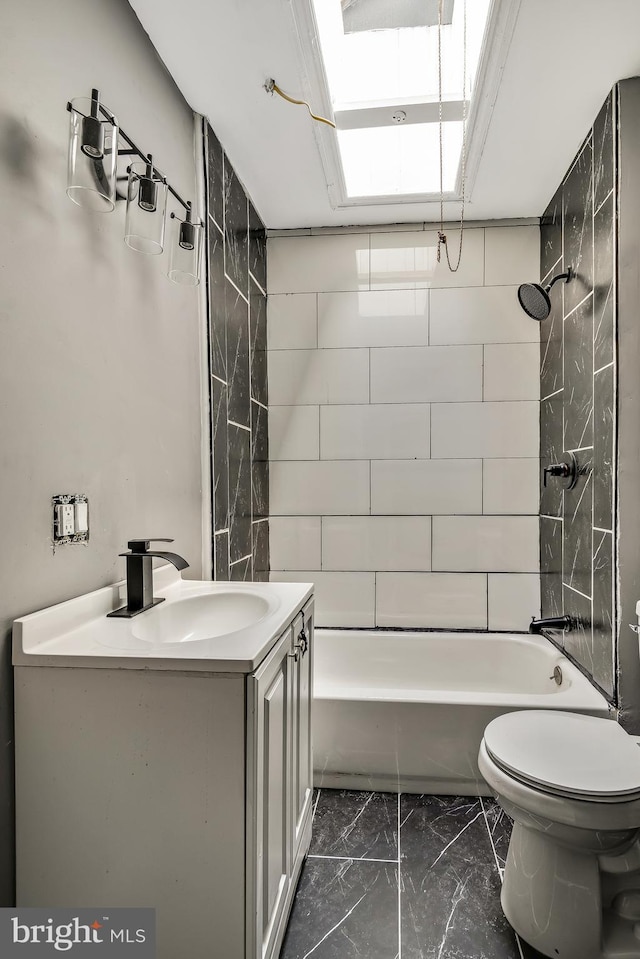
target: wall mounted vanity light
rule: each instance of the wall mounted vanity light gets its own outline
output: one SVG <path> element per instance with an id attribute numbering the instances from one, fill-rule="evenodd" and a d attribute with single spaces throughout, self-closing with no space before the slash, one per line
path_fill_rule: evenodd
<path id="1" fill-rule="evenodd" d="M 101 103 L 98 90 L 93 88 L 91 98 L 77 98 L 67 103 L 70 119 L 67 195 L 78 205 L 100 212 L 112 212 L 119 198 L 116 187 L 119 180 L 127 179 L 125 241 L 133 250 L 150 255 L 162 254 L 164 246 L 167 200 L 169 192 L 185 211 L 184 219 L 170 213 L 174 223 L 168 276 L 173 282 L 197 286 L 199 279 L 203 224 L 193 218 L 191 201 L 184 201 L 156 166 L 150 154 L 145 154 L 120 127 L 115 116 Z M 127 177 L 117 175 L 118 156 L 138 157 L 127 169 Z M 127 145 L 119 149 L 120 138 Z"/>

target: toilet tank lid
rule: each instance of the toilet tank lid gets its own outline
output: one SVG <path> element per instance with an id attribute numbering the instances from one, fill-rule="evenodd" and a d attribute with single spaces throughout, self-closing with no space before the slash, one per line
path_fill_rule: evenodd
<path id="1" fill-rule="evenodd" d="M 580 796 L 635 797 L 640 791 L 640 746 L 616 721 L 574 713 L 549 710 L 526 710 L 502 715 L 491 722 L 485 730 L 484 739 L 488 751 L 500 766 L 527 780 L 552 790 L 556 788 Z"/>

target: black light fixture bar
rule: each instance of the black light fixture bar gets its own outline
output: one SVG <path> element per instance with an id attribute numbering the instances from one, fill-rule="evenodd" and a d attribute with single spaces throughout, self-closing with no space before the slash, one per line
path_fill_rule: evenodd
<path id="1" fill-rule="evenodd" d="M 119 134 L 128 144 L 130 149 L 118 149 L 118 156 L 137 156 L 146 163 L 148 163 L 148 154 L 143 153 L 141 149 L 136 145 L 129 135 L 120 127 Z M 191 203 L 184 200 L 171 185 L 154 163 L 153 168 L 166 183 L 168 190 L 172 195 L 183 207 L 188 213 L 191 208 Z M 99 100 L 99 91 L 94 88 L 91 95 L 92 100 L 98 102 L 100 112 L 109 120 L 115 122 L 115 116 L 108 111 Z M 71 101 L 67 101 L 67 109 L 70 113 L 72 109 Z"/>

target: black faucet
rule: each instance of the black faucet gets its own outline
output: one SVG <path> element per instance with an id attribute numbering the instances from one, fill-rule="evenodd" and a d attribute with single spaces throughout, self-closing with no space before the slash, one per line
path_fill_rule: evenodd
<path id="1" fill-rule="evenodd" d="M 567 615 L 536 619 L 533 616 L 529 628 L 529 633 L 534 634 L 541 634 L 544 629 L 553 629 L 569 631 L 573 628 L 573 621 L 571 617 Z"/>
<path id="2" fill-rule="evenodd" d="M 186 569 L 190 565 L 178 554 L 166 551 L 149 550 L 150 542 L 174 542 L 169 538 L 159 538 L 154 540 L 133 540 L 128 542 L 129 551 L 118 555 L 126 557 L 127 605 L 107 614 L 107 617 L 130 618 L 164 601 L 164 598 L 153 598 L 153 572 L 152 557 L 165 559 L 171 563 L 179 570 Z"/>

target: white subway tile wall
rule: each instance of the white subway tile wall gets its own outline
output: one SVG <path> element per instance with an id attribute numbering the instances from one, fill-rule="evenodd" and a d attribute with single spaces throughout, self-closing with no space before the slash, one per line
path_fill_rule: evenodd
<path id="1" fill-rule="evenodd" d="M 437 233 L 430 230 L 364 230 L 333 234 L 280 236 L 268 239 L 268 299 L 271 577 L 276 581 L 316 582 L 316 618 L 318 625 L 524 630 L 540 609 L 538 513 L 539 429 L 539 326 L 520 310 L 516 295 L 518 283 L 537 279 L 539 270 L 539 228 L 504 225 L 466 230 L 460 271 L 452 274 L 437 258 Z M 457 232 L 448 233 L 451 251 L 457 253 Z"/>

